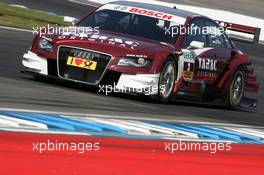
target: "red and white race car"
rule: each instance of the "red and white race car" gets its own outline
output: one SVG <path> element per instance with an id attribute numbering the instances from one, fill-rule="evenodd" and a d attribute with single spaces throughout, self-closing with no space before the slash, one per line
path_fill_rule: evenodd
<path id="1" fill-rule="evenodd" d="M 259 88 L 249 57 L 240 51 L 225 33 L 224 29 L 215 21 L 207 17 L 174 8 L 142 3 L 120 1 L 103 5 L 78 21 L 75 26 L 57 30 L 44 28 L 35 36 L 32 46 L 24 56 L 22 62 L 25 72 L 29 72 L 34 74 L 58 78 L 75 82 L 99 86 L 101 90 L 106 87 L 118 92 L 142 94 L 158 97 L 160 101 L 166 103 L 174 97 L 197 97 L 205 101 L 219 100 L 232 107 L 238 106 L 244 102 L 251 107 L 256 107 L 256 101 L 244 98 L 244 91 L 258 92 Z"/>

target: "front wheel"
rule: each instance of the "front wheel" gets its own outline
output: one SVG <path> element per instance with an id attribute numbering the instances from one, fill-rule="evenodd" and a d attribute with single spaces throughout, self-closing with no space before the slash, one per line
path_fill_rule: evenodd
<path id="1" fill-rule="evenodd" d="M 235 73 L 232 80 L 231 84 L 229 85 L 227 97 L 227 105 L 230 107 L 235 107 L 239 106 L 240 103 L 244 96 L 245 84 L 245 78 L 244 71 L 240 69 L 238 69 Z"/>
<path id="2" fill-rule="evenodd" d="M 158 90 L 159 100 L 163 103 L 168 103 L 170 100 L 173 94 L 173 91 L 175 84 L 176 77 L 177 71 L 176 65 L 174 59 L 170 58 L 169 58 L 165 64 L 160 74 L 159 81 L 159 92 Z"/>

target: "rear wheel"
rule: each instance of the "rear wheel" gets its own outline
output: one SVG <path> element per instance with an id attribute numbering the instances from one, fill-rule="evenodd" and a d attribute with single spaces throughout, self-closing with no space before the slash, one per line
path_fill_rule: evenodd
<path id="1" fill-rule="evenodd" d="M 160 74 L 159 81 L 159 92 L 158 90 L 159 100 L 163 103 L 168 103 L 170 100 L 173 94 L 173 90 L 175 85 L 176 75 L 177 70 L 176 65 L 174 59 L 170 58 L 169 58 L 165 64 Z"/>
<path id="2" fill-rule="evenodd" d="M 236 107 L 239 106 L 240 103 L 243 98 L 244 94 L 245 86 L 245 78 L 244 71 L 240 69 L 238 69 L 235 73 L 232 80 L 231 84 L 229 85 L 227 97 L 227 102 L 228 106 L 232 107 Z"/>

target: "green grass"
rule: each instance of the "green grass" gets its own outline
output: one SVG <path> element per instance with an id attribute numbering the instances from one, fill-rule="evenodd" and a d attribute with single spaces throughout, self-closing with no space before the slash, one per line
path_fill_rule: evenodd
<path id="1" fill-rule="evenodd" d="M 17 7 L 11 6 L 7 4 L 0 3 L 0 26 L 3 26 L 12 27 L 24 29 L 33 30 L 33 27 L 44 27 L 48 25 L 48 24 L 53 25 L 63 26 L 67 26 L 70 24 L 63 21 L 63 17 L 49 15 L 43 12 L 36 11 L 24 8 Z"/>

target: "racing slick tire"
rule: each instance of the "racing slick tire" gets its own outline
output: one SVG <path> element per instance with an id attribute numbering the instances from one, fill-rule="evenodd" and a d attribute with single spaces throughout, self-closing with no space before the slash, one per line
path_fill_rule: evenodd
<path id="1" fill-rule="evenodd" d="M 158 97 L 160 102 L 163 103 L 168 103 L 171 99 L 173 95 L 173 92 L 175 84 L 177 72 L 178 71 L 176 65 L 175 60 L 171 57 L 169 57 L 163 67 L 160 74 L 158 88 Z"/>
<path id="2" fill-rule="evenodd" d="M 240 67 L 234 74 L 234 75 L 230 84 L 227 91 L 227 99 L 226 104 L 227 102 L 228 107 L 235 107 L 239 106 L 240 103 L 244 96 L 245 86 L 245 76 L 244 72 Z"/>

